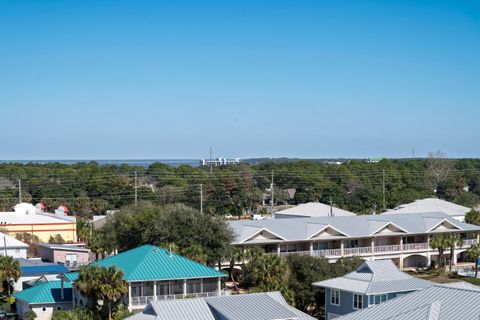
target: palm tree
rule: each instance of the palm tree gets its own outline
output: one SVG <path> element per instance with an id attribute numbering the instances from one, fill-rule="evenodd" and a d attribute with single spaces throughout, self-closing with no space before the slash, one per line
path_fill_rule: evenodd
<path id="1" fill-rule="evenodd" d="M 108 319 L 111 320 L 112 318 L 112 305 L 119 300 L 122 295 L 128 293 L 128 289 L 126 281 L 123 278 L 123 272 L 114 266 L 102 269 L 102 278 L 99 287 L 100 294 L 106 304 L 108 308 Z"/>
<path id="2" fill-rule="evenodd" d="M 81 267 L 79 271 L 79 275 L 77 279 L 74 284 L 79 291 L 86 296 L 89 301 L 95 306 L 99 300 L 99 296 L 97 292 L 97 289 L 99 285 L 99 281 L 101 278 L 101 267 L 92 265 L 85 267 Z"/>
<path id="3" fill-rule="evenodd" d="M 439 260 L 439 265 L 442 266 L 444 265 L 443 257 L 445 249 L 448 248 L 447 237 L 443 234 L 436 234 L 431 238 L 430 242 L 430 246 L 434 249 L 438 249 L 439 255 L 438 254 Z"/>
<path id="4" fill-rule="evenodd" d="M 7 284 L 8 293 L 9 298 L 11 294 L 11 281 L 17 281 L 21 274 L 19 261 L 10 256 L 0 256 L 0 275 L 2 282 Z"/>
<path id="5" fill-rule="evenodd" d="M 474 245 L 473 245 L 466 251 L 467 255 L 475 259 L 475 278 L 477 278 L 478 272 L 478 260 L 480 256 L 480 244 L 476 244 Z"/>
<path id="6" fill-rule="evenodd" d="M 455 247 L 463 245 L 463 239 L 462 239 L 460 234 L 458 233 L 450 233 L 446 235 L 446 241 L 448 245 L 449 248 L 450 246 L 450 256 L 449 267 L 449 271 L 451 271 L 453 263 L 455 252 Z"/>

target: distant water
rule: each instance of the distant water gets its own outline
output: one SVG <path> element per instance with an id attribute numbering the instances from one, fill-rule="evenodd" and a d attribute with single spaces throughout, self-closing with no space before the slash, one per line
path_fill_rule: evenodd
<path id="1" fill-rule="evenodd" d="M 20 163 L 24 164 L 31 163 L 41 164 L 54 163 L 60 163 L 70 165 L 78 163 L 87 163 L 91 161 L 95 161 L 101 165 L 111 165 L 109 164 L 118 165 L 125 164 L 133 166 L 141 166 L 146 168 L 152 164 L 157 162 L 176 167 L 182 165 L 189 165 L 193 167 L 199 166 L 200 159 L 141 159 L 129 160 L 125 159 L 102 160 L 94 160 L 96 159 L 88 160 L 56 160 L 0 160 L 0 163 Z"/>

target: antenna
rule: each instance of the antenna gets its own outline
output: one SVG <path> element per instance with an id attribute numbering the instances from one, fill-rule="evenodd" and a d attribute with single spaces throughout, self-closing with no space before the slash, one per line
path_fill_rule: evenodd
<path id="1" fill-rule="evenodd" d="M 412 159 L 415 159 L 415 150 L 413 146 L 412 149 Z"/>
<path id="2" fill-rule="evenodd" d="M 172 246 L 173 245 L 169 244 L 169 256 L 172 256 Z"/>

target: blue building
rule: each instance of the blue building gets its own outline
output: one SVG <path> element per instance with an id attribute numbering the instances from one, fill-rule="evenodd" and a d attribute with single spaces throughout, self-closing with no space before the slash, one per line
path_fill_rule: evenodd
<path id="1" fill-rule="evenodd" d="M 404 294 L 428 288 L 434 285 L 432 282 L 419 279 L 402 272 L 396 266 L 390 259 L 386 260 L 366 261 L 355 271 L 344 276 L 314 283 L 314 286 L 325 288 L 325 303 L 326 319 L 328 320 L 360 310 L 387 301 Z"/>

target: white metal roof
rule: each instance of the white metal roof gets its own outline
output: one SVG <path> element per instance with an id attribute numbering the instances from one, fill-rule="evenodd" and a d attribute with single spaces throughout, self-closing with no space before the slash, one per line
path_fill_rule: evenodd
<path id="1" fill-rule="evenodd" d="M 388 259 L 386 260 L 366 261 L 355 271 L 344 276 L 314 283 L 313 286 L 332 288 L 352 292 L 370 295 L 375 294 L 380 294 L 394 292 L 404 292 L 424 289 L 435 285 L 431 282 L 416 278 L 400 271 L 392 261 Z"/>
<path id="2" fill-rule="evenodd" d="M 401 205 L 382 214 L 393 214 L 414 213 L 437 212 L 443 212 L 450 216 L 463 216 L 471 210 L 471 208 L 466 207 L 450 202 L 441 199 L 435 198 L 424 198 L 426 199 L 417 200 L 413 202 Z"/>
<path id="3" fill-rule="evenodd" d="M 339 320 L 362 320 L 366 319 L 387 320 L 474 320 L 478 320 L 480 316 L 480 288 L 472 285 L 454 284 L 448 284 L 444 285 L 435 285 L 427 289 L 408 294 L 374 306 L 337 318 Z"/>
<path id="4" fill-rule="evenodd" d="M 315 202 L 309 202 L 311 203 L 300 204 L 294 207 L 279 211 L 275 212 L 275 216 L 276 218 L 289 216 L 294 217 L 319 217 L 340 216 L 352 216 L 357 214 L 351 212 L 331 206 L 326 204 Z"/>
<path id="5" fill-rule="evenodd" d="M 234 244 L 242 244 L 252 240 L 252 243 L 269 243 L 273 242 L 309 240 L 314 235 L 327 229 L 328 226 L 340 233 L 335 235 L 323 234 L 322 239 L 356 238 L 378 236 L 382 236 L 382 229 L 390 227 L 392 228 L 387 235 L 416 234 L 435 232 L 437 231 L 431 229 L 445 221 L 451 227 L 451 231 L 480 231 L 480 226 L 463 223 L 444 213 L 438 212 L 434 213 L 405 214 L 387 215 L 363 215 L 315 218 L 275 219 L 255 221 L 249 220 L 228 222 L 230 226 L 236 235 Z M 257 234 L 262 231 L 271 235 L 268 239 L 258 238 Z"/>
<path id="6" fill-rule="evenodd" d="M 75 217 L 69 216 L 62 216 L 53 214 L 43 213 L 37 213 L 25 214 L 13 212 L 0 212 L 0 224 L 16 224 L 20 225 L 25 224 L 31 225 L 32 224 L 56 224 L 76 221 Z"/>
<path id="7" fill-rule="evenodd" d="M 126 319 L 128 320 L 226 320 L 277 320 L 281 319 L 304 320 L 313 320 L 316 319 L 288 305 L 279 292 L 262 293 L 238 295 L 188 299 L 159 301 L 151 302 L 142 312 Z"/>
<path id="8" fill-rule="evenodd" d="M 0 233 L 0 251 L 6 247 L 7 249 L 14 248 L 27 248 L 30 246 L 29 245 L 10 236 L 3 233 Z"/>

